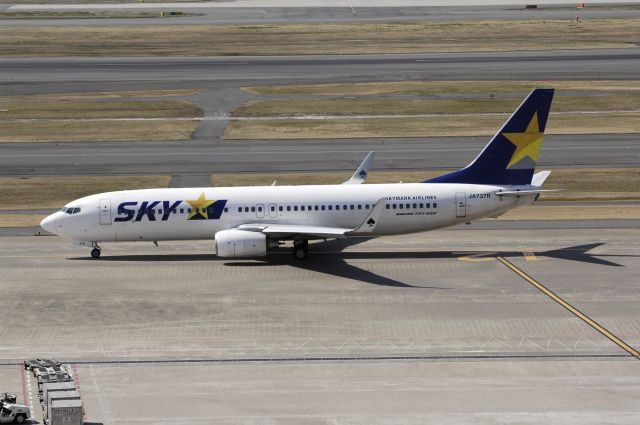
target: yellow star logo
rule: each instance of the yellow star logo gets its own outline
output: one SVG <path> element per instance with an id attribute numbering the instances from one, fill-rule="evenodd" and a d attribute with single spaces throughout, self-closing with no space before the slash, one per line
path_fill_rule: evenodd
<path id="1" fill-rule="evenodd" d="M 506 167 L 509 168 L 527 156 L 535 162 L 537 161 L 544 133 L 539 131 L 537 112 L 535 112 L 524 133 L 502 133 L 508 140 L 516 146 L 516 149 L 512 156 L 510 161 Z"/>
<path id="2" fill-rule="evenodd" d="M 215 203 L 215 200 L 206 200 L 203 192 L 197 200 L 188 200 L 186 201 L 192 208 L 191 212 L 188 218 L 189 220 L 198 215 L 202 216 L 204 219 L 208 219 L 208 214 L 207 209 L 211 204 Z"/>

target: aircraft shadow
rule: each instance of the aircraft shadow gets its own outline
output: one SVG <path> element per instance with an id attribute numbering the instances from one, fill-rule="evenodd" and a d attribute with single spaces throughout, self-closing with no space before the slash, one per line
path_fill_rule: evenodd
<path id="1" fill-rule="evenodd" d="M 356 238 L 343 241 L 332 241 L 320 242 L 310 245 L 310 256 L 304 261 L 297 260 L 286 250 L 277 251 L 258 260 L 236 261 L 231 262 L 226 258 L 219 258 L 213 254 L 181 254 L 143 255 L 110 255 L 103 257 L 98 261 L 121 262 L 155 262 L 159 261 L 168 262 L 211 261 L 221 262 L 228 267 L 268 267 L 287 266 L 376 285 L 394 287 L 436 289 L 447 289 L 445 288 L 416 286 L 377 274 L 349 263 L 347 260 L 440 259 L 472 258 L 477 259 L 497 257 L 516 258 L 525 256 L 522 251 L 501 251 L 497 252 L 477 251 L 456 252 L 446 251 L 411 252 L 385 251 L 368 252 L 364 251 L 358 252 L 351 251 L 343 252 L 345 248 L 364 242 L 370 238 Z M 605 244 L 603 242 L 562 248 L 540 252 L 534 252 L 536 256 L 614 267 L 624 266 L 601 257 L 640 257 L 636 255 L 609 255 L 603 254 L 593 255 L 588 252 Z M 76 257 L 68 259 L 84 261 L 97 261 L 88 257 Z"/>

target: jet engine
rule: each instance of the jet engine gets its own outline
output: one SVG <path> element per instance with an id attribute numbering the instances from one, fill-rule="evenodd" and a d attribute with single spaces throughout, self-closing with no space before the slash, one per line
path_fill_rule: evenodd
<path id="1" fill-rule="evenodd" d="M 220 231 L 215 234 L 215 245 L 217 257 L 254 257 L 266 255 L 267 249 L 267 238 L 263 233 L 243 230 L 232 229 Z"/>

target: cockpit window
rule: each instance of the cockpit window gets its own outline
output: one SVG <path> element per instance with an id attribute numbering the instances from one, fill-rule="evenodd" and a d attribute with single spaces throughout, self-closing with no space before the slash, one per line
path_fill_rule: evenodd
<path id="1" fill-rule="evenodd" d="M 70 215 L 76 214 L 80 212 L 81 210 L 82 209 L 78 207 L 72 208 L 68 207 L 64 207 L 60 210 L 63 212 Z"/>

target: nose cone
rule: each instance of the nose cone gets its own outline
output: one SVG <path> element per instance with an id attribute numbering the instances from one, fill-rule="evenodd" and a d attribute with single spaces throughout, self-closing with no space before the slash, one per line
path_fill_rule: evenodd
<path id="1" fill-rule="evenodd" d="M 48 216 L 41 221 L 40 225 L 45 231 L 56 234 L 55 233 L 55 229 L 56 219 L 57 219 L 56 214 L 53 214 Z"/>

